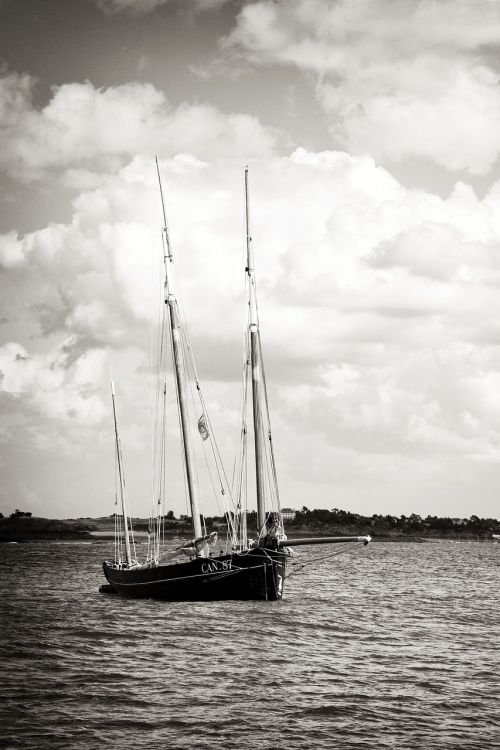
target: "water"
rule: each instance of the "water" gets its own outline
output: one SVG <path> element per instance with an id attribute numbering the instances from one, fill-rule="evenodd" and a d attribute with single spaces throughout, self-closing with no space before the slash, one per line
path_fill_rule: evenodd
<path id="1" fill-rule="evenodd" d="M 373 544 L 295 571 L 287 582 L 282 602 L 172 603 L 127 600 L 97 593 L 102 580 L 100 561 L 109 554 L 111 542 L 95 541 L 88 544 L 45 542 L 0 546 L 0 604 L 2 621 L 0 703 L 2 713 L 0 746 L 7 748 L 68 749 L 141 747 L 147 750 L 276 749 L 433 748 L 441 750 L 500 748 L 500 546 L 488 543 Z M 294 560 L 301 563 L 339 551 L 338 546 L 297 550 Z"/>

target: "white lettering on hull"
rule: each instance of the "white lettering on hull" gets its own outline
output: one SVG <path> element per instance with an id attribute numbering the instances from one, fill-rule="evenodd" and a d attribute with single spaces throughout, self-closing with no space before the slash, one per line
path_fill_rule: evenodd
<path id="1" fill-rule="evenodd" d="M 232 559 L 218 561 L 214 560 L 204 563 L 202 563 L 201 567 L 202 573 L 211 573 L 227 571 L 232 569 Z"/>

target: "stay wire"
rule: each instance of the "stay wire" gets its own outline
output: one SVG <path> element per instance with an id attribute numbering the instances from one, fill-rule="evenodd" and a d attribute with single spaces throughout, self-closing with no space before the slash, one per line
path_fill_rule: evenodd
<path id="1" fill-rule="evenodd" d="M 226 496 L 226 489 L 234 511 L 235 505 L 230 486 L 229 485 L 211 421 L 208 412 L 199 380 L 189 333 L 189 329 L 184 311 L 181 306 L 183 342 L 186 354 L 186 359 L 192 371 L 192 378 L 196 386 L 203 414 L 206 420 L 215 468 L 218 476 L 221 494 L 225 499 L 224 505 L 229 525 L 232 527 L 232 522 L 228 513 L 229 508 Z M 176 285 L 180 290 L 180 284 L 176 276 Z M 207 464 L 211 482 L 213 482 L 209 466 Z M 192 388 L 192 381 L 190 380 L 190 388 Z M 234 529 L 231 528 L 231 533 L 234 534 Z M 217 506 L 220 508 L 218 501 Z"/>
<path id="2" fill-rule="evenodd" d="M 232 496 L 231 489 L 228 481 L 218 445 L 206 405 L 199 379 L 191 341 L 188 322 L 183 307 L 180 303 L 183 326 L 183 333 L 186 341 L 186 345 L 193 374 L 193 378 L 195 382 L 203 412 L 206 419 L 209 430 L 209 436 L 214 456 L 214 460 L 221 487 L 227 489 L 230 498 L 234 509 L 234 502 Z M 175 273 L 176 285 L 181 291 L 181 285 Z"/>
<path id="3" fill-rule="evenodd" d="M 323 560 L 342 555 L 352 551 L 354 547 L 360 546 L 366 543 L 363 541 L 349 542 L 345 545 L 342 545 L 343 548 L 329 554 L 313 558 L 303 562 L 304 563 L 292 562 L 293 567 L 298 569 L 288 573 L 287 577 L 289 577 L 293 574 L 303 571 L 307 566 L 312 565 Z"/>

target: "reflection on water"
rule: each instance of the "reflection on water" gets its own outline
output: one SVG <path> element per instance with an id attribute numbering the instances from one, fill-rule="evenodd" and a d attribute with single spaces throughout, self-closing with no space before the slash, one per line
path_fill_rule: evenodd
<path id="1" fill-rule="evenodd" d="M 500 547 L 487 543 L 375 544 L 300 568 L 301 562 L 322 557 L 317 547 L 299 550 L 281 602 L 174 603 L 130 600 L 99 594 L 102 558 L 110 556 L 111 542 L 0 544 L 0 601 L 3 637 L 0 643 L 2 726 L 0 746 L 11 748 L 119 748 L 136 746 L 171 750 L 313 748 L 398 748 L 480 749 L 500 747 L 500 637 Z"/>

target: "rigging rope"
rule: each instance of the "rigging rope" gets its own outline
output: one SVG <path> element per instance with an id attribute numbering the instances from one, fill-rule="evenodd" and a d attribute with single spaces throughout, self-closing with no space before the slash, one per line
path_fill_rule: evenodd
<path id="1" fill-rule="evenodd" d="M 166 403 L 165 396 L 167 373 L 167 360 L 164 356 L 164 348 L 166 317 L 165 295 L 161 293 L 164 288 L 164 281 L 160 273 L 159 283 L 160 287 L 158 297 L 159 303 L 157 321 L 157 332 L 156 351 L 157 359 L 156 370 L 154 418 L 151 416 L 152 430 L 152 467 L 151 510 L 149 525 L 153 533 L 153 556 L 150 546 L 150 538 L 148 534 L 148 545 L 147 560 L 152 556 L 158 557 L 160 548 L 160 526 L 164 530 L 163 512 L 164 508 L 164 487 L 166 467 L 165 446 Z M 162 231 L 162 256 L 165 260 L 165 245 Z M 158 451 L 158 432 L 160 432 L 160 447 Z M 153 379 L 153 365 L 151 361 L 151 379 Z M 160 416 L 160 402 L 163 393 L 162 408 Z M 158 483 L 158 491 L 156 491 L 156 483 Z"/>
<path id="2" fill-rule="evenodd" d="M 287 578 L 298 573 L 303 571 L 307 566 L 312 565 L 323 560 L 342 555 L 352 551 L 353 548 L 357 546 L 364 545 L 364 541 L 360 542 L 356 541 L 357 542 L 352 542 L 342 545 L 342 549 L 333 552 L 325 555 L 312 558 L 301 563 L 293 562 L 292 565 L 298 569 L 295 571 L 290 571 L 286 576 Z"/>
<path id="3" fill-rule="evenodd" d="M 179 318 L 182 320 L 182 340 L 186 358 L 187 366 L 191 368 L 192 378 L 189 378 L 189 387 L 192 393 L 193 381 L 195 382 L 203 415 L 204 415 L 208 431 L 208 437 L 211 447 L 222 496 L 226 496 L 226 492 L 234 510 L 235 505 L 230 486 L 227 478 L 217 442 L 199 380 L 197 370 L 190 338 L 189 328 L 182 304 L 178 303 Z M 175 282 L 177 288 L 182 288 L 175 273 Z M 226 512 L 229 510 L 227 497 L 224 504 Z M 207 466 L 210 476 L 212 484 L 213 482 L 209 466 L 207 461 Z M 194 397 L 192 394 L 193 408 L 194 406 Z M 219 502 L 217 504 L 220 510 Z"/>

